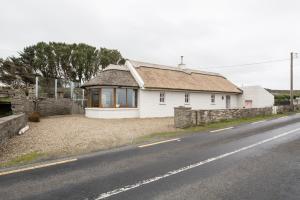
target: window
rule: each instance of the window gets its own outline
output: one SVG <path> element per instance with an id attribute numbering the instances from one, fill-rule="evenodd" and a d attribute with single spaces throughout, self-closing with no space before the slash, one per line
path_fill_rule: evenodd
<path id="1" fill-rule="evenodd" d="M 215 104 L 215 94 L 212 94 L 211 97 L 211 103 L 214 104 Z"/>
<path id="2" fill-rule="evenodd" d="M 122 107 L 127 107 L 126 93 L 126 89 L 116 89 L 116 106 L 117 108 Z"/>
<path id="3" fill-rule="evenodd" d="M 100 98 L 99 100 L 100 95 L 99 97 L 100 91 L 100 89 L 91 89 L 91 107 L 99 107 L 100 104 L 99 103 Z"/>
<path id="4" fill-rule="evenodd" d="M 138 107 L 137 106 L 137 90 L 135 89 L 127 89 L 127 107 L 132 108 Z"/>
<path id="5" fill-rule="evenodd" d="M 114 96 L 113 88 L 102 88 L 102 93 L 101 97 L 102 95 L 101 101 L 102 99 L 102 107 L 107 108 L 115 107 L 114 106 L 114 102 L 113 98 L 114 100 L 113 96 Z"/>
<path id="6" fill-rule="evenodd" d="M 185 104 L 189 104 L 190 102 L 190 94 L 186 92 L 185 95 Z"/>
<path id="7" fill-rule="evenodd" d="M 137 99 L 138 101 L 137 94 L 137 89 L 127 88 L 123 88 L 103 87 L 105 88 L 90 89 L 89 101 L 89 105 L 87 106 L 93 107 L 114 108 L 136 108 L 137 106 Z"/>
<path id="8" fill-rule="evenodd" d="M 159 100 L 161 104 L 165 103 L 165 92 L 160 92 L 160 99 Z"/>

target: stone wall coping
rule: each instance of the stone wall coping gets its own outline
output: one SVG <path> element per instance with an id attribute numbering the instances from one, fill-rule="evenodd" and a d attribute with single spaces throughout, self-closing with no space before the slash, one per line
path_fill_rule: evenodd
<path id="1" fill-rule="evenodd" d="M 3 123 L 8 121 L 13 120 L 22 116 L 26 114 L 22 113 L 21 114 L 17 114 L 11 115 L 5 117 L 1 117 L 0 119 L 0 123 Z"/>

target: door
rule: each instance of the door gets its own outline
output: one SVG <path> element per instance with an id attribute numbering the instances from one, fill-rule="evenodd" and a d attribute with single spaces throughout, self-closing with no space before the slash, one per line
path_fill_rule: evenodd
<path id="1" fill-rule="evenodd" d="M 252 108 L 252 100 L 245 100 L 245 108 Z"/>
<path id="2" fill-rule="evenodd" d="M 226 95 L 226 109 L 229 109 L 231 106 L 230 99 L 230 95 Z"/>

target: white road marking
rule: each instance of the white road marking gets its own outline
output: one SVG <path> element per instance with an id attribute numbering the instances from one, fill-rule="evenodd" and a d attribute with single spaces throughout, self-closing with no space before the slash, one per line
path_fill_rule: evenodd
<path id="1" fill-rule="evenodd" d="M 167 172 L 166 174 L 145 180 L 139 181 L 137 183 L 130 185 L 125 186 L 105 193 L 100 194 L 95 200 L 97 200 L 104 199 L 117 194 L 128 191 L 141 186 L 154 182 L 185 171 L 195 168 L 208 163 L 224 158 L 249 149 L 253 148 L 257 146 L 277 139 L 300 130 L 300 128 L 294 130 L 292 130 L 278 135 L 261 141 L 245 147 L 236 150 L 231 152 L 220 155 L 216 157 L 210 158 L 206 160 L 184 167 L 180 168 L 179 169 Z"/>
<path id="2" fill-rule="evenodd" d="M 257 121 L 250 124 L 256 124 L 261 123 L 267 121 L 265 120 L 260 120 L 262 121 Z"/>
<path id="3" fill-rule="evenodd" d="M 47 167 L 51 166 L 56 165 L 72 162 L 77 161 L 77 158 L 73 158 L 75 159 L 71 159 L 65 160 L 49 163 L 42 164 L 30 167 L 23 168 L 9 171 L 0 172 L 0 176 L 5 175 L 21 172 L 22 172 L 35 169 Z"/>
<path id="4" fill-rule="evenodd" d="M 209 131 L 213 133 L 214 132 L 219 132 L 225 130 L 233 129 L 235 127 L 226 127 L 228 128 L 219 129 L 211 131 Z"/>
<path id="5" fill-rule="evenodd" d="M 175 139 L 166 140 L 158 142 L 147 144 L 139 146 L 137 147 L 142 148 L 152 146 L 159 144 L 170 142 L 175 141 L 180 141 L 180 138 L 173 138 Z"/>

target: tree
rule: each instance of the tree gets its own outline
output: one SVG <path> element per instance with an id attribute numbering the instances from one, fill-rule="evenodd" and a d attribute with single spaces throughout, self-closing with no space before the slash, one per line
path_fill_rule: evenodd
<path id="1" fill-rule="evenodd" d="M 97 74 L 98 71 L 105 68 L 110 64 L 124 64 L 125 60 L 118 50 L 103 48 L 98 49 L 92 46 L 83 43 L 75 44 L 71 44 L 52 42 L 47 43 L 43 42 L 38 43 L 24 48 L 22 52 L 20 52 L 18 57 L 10 57 L 6 59 L 0 59 L 0 74 L 1 76 L 0 81 L 10 85 L 27 84 L 33 83 L 33 76 L 40 76 L 47 79 L 52 78 L 60 78 L 75 82 L 82 82 L 87 81 Z"/>
<path id="2" fill-rule="evenodd" d="M 106 68 L 109 64 L 123 64 L 125 63 L 125 59 L 123 58 L 121 54 L 118 50 L 114 50 L 103 48 L 101 48 L 100 51 L 100 63 L 102 67 L 102 68 Z"/>
<path id="3" fill-rule="evenodd" d="M 35 74 L 31 67 L 24 65 L 23 64 L 19 58 L 11 57 L 5 60 L 1 59 L 0 60 L 0 81 L 4 83 L 13 87 L 25 87 L 29 84 L 33 84 L 35 80 Z"/>
<path id="4" fill-rule="evenodd" d="M 71 44 L 51 42 L 47 43 L 43 42 L 40 42 L 34 45 L 26 47 L 24 49 L 20 54 L 20 62 L 25 66 L 30 66 L 34 73 L 42 76 L 48 78 L 61 78 L 73 81 L 86 81 L 96 75 L 99 70 L 104 68 L 111 64 L 124 64 L 125 60 L 123 58 L 121 54 L 118 50 L 113 50 L 104 48 L 98 49 L 92 46 L 83 43 L 75 44 Z"/>

